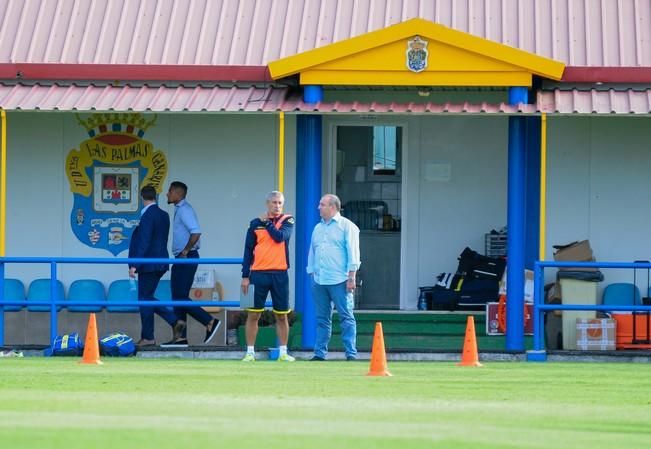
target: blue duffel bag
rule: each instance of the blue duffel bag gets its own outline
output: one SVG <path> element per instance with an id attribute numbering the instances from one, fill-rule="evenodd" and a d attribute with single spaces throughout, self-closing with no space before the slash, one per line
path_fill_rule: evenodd
<path id="1" fill-rule="evenodd" d="M 43 353 L 47 356 L 79 356 L 83 354 L 84 343 L 79 337 L 78 333 L 73 333 L 69 334 L 61 335 L 55 338 L 51 347 L 47 348 Z"/>
<path id="2" fill-rule="evenodd" d="M 120 332 L 115 332 L 101 338 L 99 343 L 101 355 L 108 356 L 122 357 L 133 356 L 136 352 L 136 348 L 134 340 L 129 336 Z"/>

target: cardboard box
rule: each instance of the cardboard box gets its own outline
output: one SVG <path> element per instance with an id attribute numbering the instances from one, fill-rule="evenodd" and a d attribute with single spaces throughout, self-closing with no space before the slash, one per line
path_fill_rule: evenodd
<path id="1" fill-rule="evenodd" d="M 579 350 L 615 350 L 616 321 L 612 319 L 594 319 L 576 318 L 576 348 Z"/>
<path id="2" fill-rule="evenodd" d="M 577 241 L 564 245 L 554 245 L 553 247 L 555 251 L 553 256 L 555 261 L 564 262 L 594 262 L 595 260 L 593 252 L 590 245 L 589 240 L 585 240 L 581 241 Z M 596 268 L 574 267 L 563 267 L 558 270 L 585 271 L 593 271 L 597 270 Z"/>
<path id="3" fill-rule="evenodd" d="M 500 331 L 498 323 L 498 307 L 499 303 L 495 302 L 490 302 L 486 304 L 486 335 L 492 336 L 499 335 L 504 335 L 504 332 Z M 525 324 L 524 331 L 525 335 L 533 335 L 533 304 L 525 303 Z"/>
<path id="4" fill-rule="evenodd" d="M 534 272 L 531 270 L 525 269 L 525 275 L 524 296 L 525 302 L 533 303 L 534 287 Z M 507 295 L 507 270 L 505 270 L 499 285 L 499 295 Z"/>
<path id="5" fill-rule="evenodd" d="M 192 288 L 214 288 L 216 280 L 216 275 L 214 270 L 210 269 L 198 269 L 195 274 L 192 286 Z"/>
<path id="6" fill-rule="evenodd" d="M 190 293 L 190 298 L 193 300 L 199 300 L 203 301 L 208 300 L 213 300 L 214 288 L 191 288 Z"/>
<path id="7" fill-rule="evenodd" d="M 208 269 L 198 269 L 195 275 L 193 283 L 189 295 L 192 300 L 198 300 L 202 301 L 213 300 L 221 300 L 221 289 L 219 288 L 220 284 L 216 280 L 216 274 L 214 270 Z M 219 307 L 205 307 L 205 310 L 212 313 L 218 312 L 223 308 Z"/>

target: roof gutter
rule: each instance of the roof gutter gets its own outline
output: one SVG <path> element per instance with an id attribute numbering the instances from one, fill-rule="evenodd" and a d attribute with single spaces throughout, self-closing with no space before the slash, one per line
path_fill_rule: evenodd
<path id="1" fill-rule="evenodd" d="M 135 64 L 77 64 L 55 63 L 0 63 L 0 79 L 11 80 L 92 80 L 117 81 L 163 81 L 258 82 L 268 83 L 273 81 L 267 66 L 231 65 L 173 65 L 169 64 L 159 65 Z M 609 67 L 567 66 L 564 71 L 560 83 L 651 83 L 651 67 Z"/>
<path id="2" fill-rule="evenodd" d="M 575 66 L 573 67 L 566 67 L 562 76 L 561 83 L 651 83 L 651 67 L 581 67 Z"/>
<path id="3" fill-rule="evenodd" d="M 272 82 L 267 66 L 205 65 L 157 65 L 135 64 L 70 64 L 48 63 L 0 63 L 0 79 L 11 80 L 93 80 L 116 81 L 187 81 L 260 82 Z"/>

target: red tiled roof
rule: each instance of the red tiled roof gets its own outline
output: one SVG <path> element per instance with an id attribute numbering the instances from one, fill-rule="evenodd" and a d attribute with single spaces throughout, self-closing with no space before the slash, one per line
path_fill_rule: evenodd
<path id="1" fill-rule="evenodd" d="M 630 67 L 651 67 L 651 2 L 647 0 L 406 0 L 393 1 L 367 0 L 245 0 L 199 1 L 176 0 L 104 1 L 70 0 L 4 0 L 0 13 L 0 63 L 140 64 L 265 66 L 271 61 L 323 46 L 418 17 L 464 32 L 562 62 L 569 66 Z"/>
<path id="2" fill-rule="evenodd" d="M 651 89 L 602 90 L 556 90 L 539 92 L 535 104 L 510 105 L 506 104 L 405 103 L 341 102 L 306 104 L 298 96 L 290 95 L 286 87 L 201 86 L 129 84 L 116 86 L 112 85 L 96 85 L 37 83 L 29 85 L 13 82 L 2 82 L 0 86 L 0 107 L 6 110 L 87 111 L 215 112 L 272 112 L 364 114 L 440 114 L 484 113 L 529 114 L 544 112 L 554 114 L 651 114 Z"/>

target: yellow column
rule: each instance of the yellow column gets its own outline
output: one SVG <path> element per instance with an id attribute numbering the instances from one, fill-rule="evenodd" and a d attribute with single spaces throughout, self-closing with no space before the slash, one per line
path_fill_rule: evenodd
<path id="1" fill-rule="evenodd" d="M 4 109 L 0 109 L 1 122 L 0 153 L 0 257 L 4 257 L 6 253 L 6 171 L 6 113 Z"/>
<path id="2" fill-rule="evenodd" d="M 285 142 L 285 121 L 284 112 L 281 111 L 279 114 L 279 144 L 278 153 L 278 191 L 283 192 L 284 190 L 284 176 Z"/>
<path id="3" fill-rule="evenodd" d="M 545 260 L 546 234 L 546 173 L 547 131 L 547 118 L 546 113 L 542 113 L 541 118 L 541 128 L 540 151 L 541 155 L 540 164 L 540 222 L 539 227 L 540 236 L 539 241 L 540 245 L 539 250 L 539 260 Z"/>

